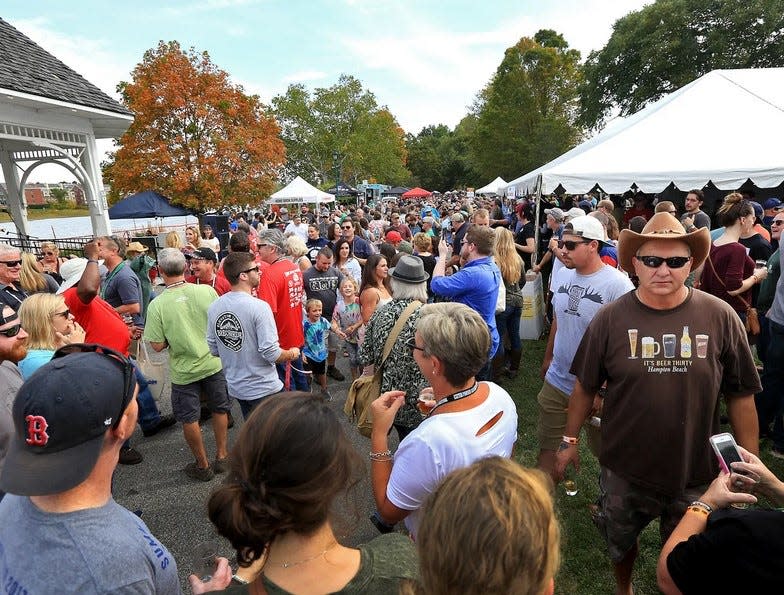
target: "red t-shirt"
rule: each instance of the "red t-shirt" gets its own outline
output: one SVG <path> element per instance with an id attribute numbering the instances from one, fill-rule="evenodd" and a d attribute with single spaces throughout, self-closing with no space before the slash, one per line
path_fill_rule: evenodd
<path id="1" fill-rule="evenodd" d="M 212 283 L 204 283 L 194 276 L 189 276 L 185 278 L 188 283 L 199 284 L 204 284 L 209 285 L 215 289 L 216 293 L 220 296 L 232 290 L 231 287 L 224 274 L 220 270 L 214 278 Z"/>
<path id="2" fill-rule="evenodd" d="M 302 347 L 304 343 L 303 318 L 303 298 L 305 294 L 302 273 L 299 266 L 287 259 L 283 258 L 265 268 L 258 289 L 258 296 L 270 305 L 275 319 L 279 337 L 279 344 L 282 349 L 289 349 L 293 347 Z"/>
<path id="3" fill-rule="evenodd" d="M 86 333 L 85 343 L 96 343 L 108 347 L 128 356 L 131 339 L 129 329 L 119 314 L 103 299 L 97 296 L 88 304 L 84 304 L 78 296 L 76 286 L 66 290 L 62 295 L 67 306 L 77 322 L 83 327 Z"/>

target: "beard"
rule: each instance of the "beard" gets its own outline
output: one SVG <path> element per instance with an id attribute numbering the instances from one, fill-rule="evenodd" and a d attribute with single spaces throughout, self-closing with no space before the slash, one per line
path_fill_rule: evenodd
<path id="1" fill-rule="evenodd" d="M 21 341 L 14 338 L 10 345 L 6 345 L 0 346 L 0 362 L 7 360 L 16 364 L 27 356 L 27 343 L 26 339 Z"/>

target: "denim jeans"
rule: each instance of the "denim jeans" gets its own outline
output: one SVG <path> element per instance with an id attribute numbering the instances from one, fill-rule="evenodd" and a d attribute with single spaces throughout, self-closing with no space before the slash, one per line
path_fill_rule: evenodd
<path id="1" fill-rule="evenodd" d="M 768 319 L 769 340 L 768 338 L 765 364 L 761 379 L 763 390 L 755 396 L 761 430 L 765 431 L 775 419 L 772 436 L 775 449 L 784 452 L 784 428 L 779 420 L 784 413 L 784 326 Z"/>
<path id="2" fill-rule="evenodd" d="M 310 391 L 307 380 L 306 375 L 298 370 L 304 370 L 304 365 L 301 356 L 294 360 L 287 362 L 277 363 L 276 366 L 279 378 L 284 384 L 284 389 L 285 391 L 286 378 L 286 366 L 290 363 L 292 367 L 291 372 L 291 384 L 289 390 L 296 391 L 306 391 L 304 392 Z"/>
<path id="3" fill-rule="evenodd" d="M 507 306 L 506 310 L 496 314 L 496 325 L 498 329 L 500 340 L 498 354 L 502 354 L 504 350 L 504 338 L 508 337 L 510 350 L 519 351 L 522 347 L 520 332 L 520 322 L 522 311 L 522 306 Z"/>
<path id="4" fill-rule="evenodd" d="M 139 408 L 138 423 L 144 429 L 148 429 L 157 425 L 160 420 L 160 412 L 156 403 L 148 387 L 147 381 L 135 361 L 131 360 L 133 364 L 135 373 L 139 388 L 137 396 L 137 401 Z"/>

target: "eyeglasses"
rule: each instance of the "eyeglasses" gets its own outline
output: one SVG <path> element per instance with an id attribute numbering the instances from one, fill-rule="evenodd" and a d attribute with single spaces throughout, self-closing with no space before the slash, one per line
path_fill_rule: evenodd
<path id="1" fill-rule="evenodd" d="M 341 226 L 341 229 L 346 230 L 350 230 L 354 228 L 351 226 Z"/>
<path id="2" fill-rule="evenodd" d="M 415 350 L 420 350 L 424 352 L 426 350 L 422 347 L 420 347 L 416 345 L 414 336 L 405 341 L 406 348 L 407 346 L 412 352 Z"/>
<path id="3" fill-rule="evenodd" d="M 21 259 L 17 260 L 9 261 L 0 261 L 0 264 L 4 264 L 6 266 L 10 268 L 14 267 L 19 266 L 23 263 Z"/>
<path id="4" fill-rule="evenodd" d="M 691 257 L 671 257 L 667 258 L 656 256 L 635 256 L 636 259 L 641 262 L 647 267 L 652 268 L 658 268 L 665 262 L 670 269 L 679 269 L 686 265 L 691 259 Z"/>
<path id="5" fill-rule="evenodd" d="M 257 248 L 261 248 L 269 246 L 269 244 L 263 243 L 258 243 L 256 244 Z"/>
<path id="6" fill-rule="evenodd" d="M 771 223 L 772 226 L 778 226 L 784 224 L 784 220 L 773 220 Z"/>
<path id="7" fill-rule="evenodd" d="M 48 251 L 43 253 L 46 256 L 55 256 L 55 252 Z"/>
<path id="8" fill-rule="evenodd" d="M 246 270 L 240 271 L 241 273 L 258 272 L 259 270 L 259 266 L 257 265 L 253 267 Z"/>
<path id="9" fill-rule="evenodd" d="M 4 336 L 8 338 L 12 338 L 18 335 L 21 330 L 21 324 L 17 322 L 17 324 L 6 329 L 0 330 L 0 335 Z"/>
<path id="10" fill-rule="evenodd" d="M 118 415 L 111 429 L 116 429 L 121 419 L 124 412 L 133 398 L 135 380 L 135 370 L 131 360 L 115 350 L 96 344 L 75 343 L 64 346 L 55 351 L 51 359 L 55 359 L 76 353 L 97 353 L 117 362 L 122 366 L 124 378 L 124 392 L 120 410 Z"/>
<path id="11" fill-rule="evenodd" d="M 61 312 L 57 312 L 52 316 L 61 316 L 66 319 L 70 318 L 71 313 L 69 309 L 64 310 L 66 311 Z"/>
<path id="12" fill-rule="evenodd" d="M 565 248 L 570 251 L 574 251 L 578 245 L 590 243 L 592 240 L 571 241 L 565 240 L 558 240 L 558 247 L 561 249 Z"/>

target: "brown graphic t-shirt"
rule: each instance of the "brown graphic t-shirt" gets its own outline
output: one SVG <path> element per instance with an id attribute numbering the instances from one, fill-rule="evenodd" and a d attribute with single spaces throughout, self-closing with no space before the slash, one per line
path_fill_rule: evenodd
<path id="1" fill-rule="evenodd" d="M 691 290 L 686 302 L 671 310 L 654 310 L 642 304 L 632 291 L 601 309 L 590 324 L 577 352 L 571 370 L 587 390 L 594 391 L 606 380 L 608 385 L 602 416 L 601 464 L 631 482 L 670 496 L 678 495 L 684 488 L 708 483 L 714 479 L 718 470 L 708 439 L 719 431 L 719 395 L 729 399 L 758 392 L 761 387 L 744 329 L 737 315 L 725 302 L 698 290 Z"/>

